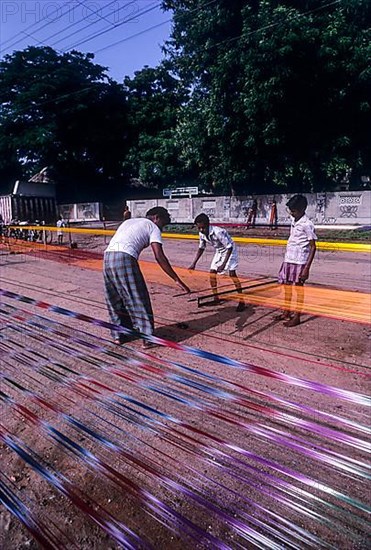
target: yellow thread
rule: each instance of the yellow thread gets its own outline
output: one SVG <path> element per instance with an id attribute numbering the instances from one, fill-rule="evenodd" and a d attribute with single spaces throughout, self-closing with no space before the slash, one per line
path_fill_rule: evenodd
<path id="1" fill-rule="evenodd" d="M 338 251 L 360 253 L 371 253 L 371 244 L 360 243 L 332 242 L 323 242 L 321 241 L 317 243 L 318 250 Z M 32 229 L 40 231 L 46 230 L 55 232 L 60 231 L 67 233 L 101 235 L 113 236 L 116 230 L 92 229 L 72 227 L 68 228 L 57 228 L 53 226 L 11 226 L 11 228 L 18 229 Z M 236 243 L 266 246 L 286 246 L 288 240 L 282 239 L 248 238 L 241 237 L 233 237 L 233 239 Z M 197 240 L 199 239 L 198 235 L 171 233 L 163 233 L 163 237 L 171 239 Z"/>

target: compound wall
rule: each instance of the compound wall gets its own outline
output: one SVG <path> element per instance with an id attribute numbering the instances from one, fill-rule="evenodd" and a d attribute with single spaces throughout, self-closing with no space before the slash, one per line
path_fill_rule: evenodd
<path id="1" fill-rule="evenodd" d="M 172 217 L 172 221 L 181 223 L 192 222 L 195 216 L 203 211 L 215 222 L 223 223 L 244 223 L 249 209 L 253 200 L 257 200 L 257 211 L 256 224 L 264 225 L 269 223 L 272 200 L 276 199 L 278 215 L 278 224 L 290 224 L 290 218 L 286 208 L 286 203 L 292 195 L 283 194 L 281 195 L 255 195 L 234 197 L 220 196 L 204 196 L 189 198 L 173 198 L 137 200 L 132 200 L 127 202 L 133 217 L 143 217 L 148 210 L 155 206 L 162 206 L 168 209 Z M 345 191 L 341 192 L 305 194 L 308 200 L 307 214 L 317 225 L 371 225 L 371 191 Z"/>

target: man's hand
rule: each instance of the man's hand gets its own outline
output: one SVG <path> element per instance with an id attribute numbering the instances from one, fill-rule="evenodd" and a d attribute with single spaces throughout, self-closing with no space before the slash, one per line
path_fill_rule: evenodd
<path id="1" fill-rule="evenodd" d="M 191 292 L 187 285 L 181 281 L 177 274 L 170 265 L 169 261 L 165 255 L 161 244 L 154 241 L 151 245 L 156 260 L 165 273 L 179 286 L 187 293 Z"/>
<path id="2" fill-rule="evenodd" d="M 180 279 L 176 281 L 176 284 L 181 288 L 187 293 L 190 293 L 191 291 L 189 287 L 181 280 Z"/>

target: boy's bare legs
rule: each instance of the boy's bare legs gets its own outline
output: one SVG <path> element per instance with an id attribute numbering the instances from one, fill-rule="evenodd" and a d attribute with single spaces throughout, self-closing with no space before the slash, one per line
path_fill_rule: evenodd
<path id="1" fill-rule="evenodd" d="M 230 272 L 229 270 L 229 275 L 233 282 L 239 294 L 242 294 L 242 288 L 239 279 L 235 270 L 231 270 Z M 246 307 L 244 300 L 241 297 L 237 306 L 236 311 L 239 312 L 243 311 Z"/>
<path id="2" fill-rule="evenodd" d="M 287 320 L 284 324 L 287 327 L 292 327 L 296 326 L 300 324 L 300 320 L 301 314 L 303 308 L 304 300 L 304 284 L 302 283 L 296 283 L 295 286 L 296 291 L 297 295 L 297 302 L 296 309 L 292 317 Z"/>
<path id="3" fill-rule="evenodd" d="M 278 314 L 274 316 L 274 320 L 280 321 L 281 320 L 288 322 L 291 318 L 291 314 L 290 309 L 292 297 L 292 283 L 286 283 L 282 286 L 284 286 L 284 304 L 285 308 Z"/>
<path id="4" fill-rule="evenodd" d="M 214 304 L 220 304 L 221 300 L 217 294 L 217 271 L 211 269 L 210 274 L 210 283 L 211 287 L 214 297 Z M 238 278 L 235 270 L 231 270 L 233 271 L 229 271 L 229 275 L 233 281 L 238 292 L 242 294 L 242 289 L 241 284 Z M 241 298 L 236 310 L 240 312 L 244 310 L 246 306 L 244 301 Z"/>
<path id="5" fill-rule="evenodd" d="M 213 295 L 214 295 L 214 304 L 219 304 L 221 303 L 220 299 L 217 295 L 217 271 L 213 270 L 210 270 L 210 283 Z"/>

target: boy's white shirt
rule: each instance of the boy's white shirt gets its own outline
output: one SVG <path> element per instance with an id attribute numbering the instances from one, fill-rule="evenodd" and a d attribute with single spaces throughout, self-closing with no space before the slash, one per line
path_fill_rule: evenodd
<path id="1" fill-rule="evenodd" d="M 288 263 L 303 265 L 307 263 L 310 251 L 310 241 L 317 239 L 313 222 L 304 214 L 296 223 L 293 217 L 292 220 L 289 239 L 288 239 L 284 261 Z"/>
<path id="2" fill-rule="evenodd" d="M 214 248 L 221 251 L 226 250 L 230 248 L 235 248 L 235 244 L 227 231 L 221 227 L 210 225 L 208 237 L 204 234 L 200 232 L 199 235 L 200 239 L 199 248 L 204 249 L 207 243 L 211 244 Z"/>
<path id="3" fill-rule="evenodd" d="M 225 257 L 229 249 L 233 249 L 231 255 L 225 267 L 224 273 L 238 268 L 238 255 L 236 246 L 228 232 L 224 229 L 217 226 L 209 225 L 209 234 L 207 238 L 205 234 L 200 232 L 199 235 L 200 238 L 199 249 L 205 249 L 207 243 L 211 244 L 215 249 L 215 253 L 211 263 L 210 269 L 217 271 L 220 266 L 224 263 Z"/>

